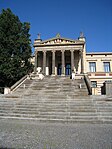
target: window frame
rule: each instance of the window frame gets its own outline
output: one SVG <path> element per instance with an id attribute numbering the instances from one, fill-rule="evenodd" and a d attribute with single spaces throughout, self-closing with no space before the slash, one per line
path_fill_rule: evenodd
<path id="1" fill-rule="evenodd" d="M 89 72 L 96 72 L 96 62 L 89 62 Z M 93 64 L 94 64 L 94 65 L 93 66 Z"/>
<path id="2" fill-rule="evenodd" d="M 104 72 L 107 73 L 111 72 L 110 66 L 110 62 L 103 62 L 103 64 Z M 107 64 L 109 65 L 106 65 Z"/>
<path id="3" fill-rule="evenodd" d="M 91 81 L 92 88 L 97 88 L 97 81 Z"/>

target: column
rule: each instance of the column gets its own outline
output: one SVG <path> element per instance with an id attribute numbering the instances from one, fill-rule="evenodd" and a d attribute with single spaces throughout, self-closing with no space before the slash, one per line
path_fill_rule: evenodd
<path id="1" fill-rule="evenodd" d="M 74 71 L 74 52 L 75 51 L 71 50 L 71 70 Z"/>
<path id="2" fill-rule="evenodd" d="M 43 51 L 43 72 L 46 76 L 46 51 Z"/>
<path id="3" fill-rule="evenodd" d="M 37 52 L 35 50 L 35 62 L 34 73 L 38 72 L 37 71 Z"/>
<path id="4" fill-rule="evenodd" d="M 65 70 L 64 72 L 65 64 L 65 57 L 64 52 L 66 51 L 62 50 L 61 53 L 62 51 L 62 73 L 60 74 L 65 75 Z"/>
<path id="5" fill-rule="evenodd" d="M 52 51 L 52 75 L 55 75 L 55 51 Z"/>
<path id="6" fill-rule="evenodd" d="M 83 55 L 83 51 L 80 51 L 81 59 L 81 73 L 84 73 L 84 60 Z"/>

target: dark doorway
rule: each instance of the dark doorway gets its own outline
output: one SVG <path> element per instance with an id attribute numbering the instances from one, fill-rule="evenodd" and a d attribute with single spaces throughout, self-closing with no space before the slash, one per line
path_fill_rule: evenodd
<path id="1" fill-rule="evenodd" d="M 58 73 L 57 71 L 58 75 L 61 75 L 62 65 L 60 64 L 58 64 Z"/>
<path id="2" fill-rule="evenodd" d="M 69 62 L 67 65 L 66 63 L 65 74 L 66 75 L 71 75 L 71 64 Z"/>
<path id="3" fill-rule="evenodd" d="M 51 53 L 47 53 L 49 54 L 49 75 L 52 75 L 52 57 Z"/>

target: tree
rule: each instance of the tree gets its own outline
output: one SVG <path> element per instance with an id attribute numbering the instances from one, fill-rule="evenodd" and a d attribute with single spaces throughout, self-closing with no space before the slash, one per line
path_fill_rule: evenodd
<path id="1" fill-rule="evenodd" d="M 21 78 L 28 73 L 33 69 L 32 65 L 29 60 L 31 57 L 31 43 L 29 31 L 30 29 L 30 23 L 25 22 L 23 23 L 19 20 L 18 16 L 14 15 L 10 9 L 6 9 L 6 10 L 3 9 L 1 14 L 0 15 L 0 85 L 1 87 L 5 87 L 5 86 L 9 87 L 12 85 Z"/>

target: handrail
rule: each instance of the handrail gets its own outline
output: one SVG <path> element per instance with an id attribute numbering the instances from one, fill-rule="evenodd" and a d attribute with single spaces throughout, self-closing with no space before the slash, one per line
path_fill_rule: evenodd
<path id="1" fill-rule="evenodd" d="M 27 76 L 26 74 L 24 77 L 23 77 L 13 85 L 10 87 L 10 90 L 13 91 L 19 87 L 23 82 L 24 81 L 26 80 Z"/>
<path id="2" fill-rule="evenodd" d="M 90 96 L 91 94 L 92 96 L 92 85 L 90 79 L 89 80 L 88 74 L 84 74 L 84 79 L 87 86 L 87 88 Z"/>

